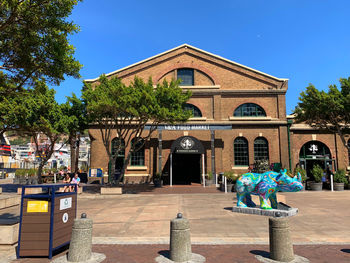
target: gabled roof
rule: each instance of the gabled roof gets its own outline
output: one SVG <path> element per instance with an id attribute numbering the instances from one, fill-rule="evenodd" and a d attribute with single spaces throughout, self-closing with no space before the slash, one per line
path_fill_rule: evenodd
<path id="1" fill-rule="evenodd" d="M 105 74 L 107 77 L 118 73 L 128 69 L 132 67 L 136 66 L 169 53 L 185 47 L 190 48 L 194 50 L 224 61 L 229 63 L 240 67 L 256 73 L 260 74 L 278 81 L 286 81 L 289 79 L 283 78 L 278 78 L 260 71 L 254 69 L 243 65 L 214 54 L 195 47 L 188 44 L 183 44 L 174 48 L 153 56 L 141 61 L 128 66 L 106 74 Z M 100 77 L 93 79 L 87 79 L 84 81 L 88 82 L 92 82 L 97 81 Z"/>

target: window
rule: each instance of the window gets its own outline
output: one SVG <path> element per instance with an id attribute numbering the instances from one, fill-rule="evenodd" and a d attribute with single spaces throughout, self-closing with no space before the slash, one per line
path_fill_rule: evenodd
<path id="1" fill-rule="evenodd" d="M 235 139 L 234 144 L 234 165 L 241 166 L 248 166 L 249 164 L 248 144 L 247 140 L 243 137 L 239 137 Z"/>
<path id="2" fill-rule="evenodd" d="M 177 79 L 181 79 L 180 87 L 181 86 L 193 86 L 194 84 L 194 71 L 193 69 L 189 69 L 185 68 L 186 69 L 178 69 L 177 72 Z"/>
<path id="3" fill-rule="evenodd" d="M 114 138 L 111 143 L 111 147 L 112 155 L 113 157 L 114 155 L 119 148 L 119 151 L 117 157 L 125 157 L 125 143 L 123 139 L 119 140 L 118 138 Z M 121 147 L 120 145 L 121 143 Z"/>
<path id="4" fill-rule="evenodd" d="M 131 143 L 131 146 L 134 147 L 135 150 L 131 153 L 130 165 L 133 166 L 144 166 L 145 164 L 144 144 L 144 142 L 140 141 L 134 146 L 135 138 L 134 138 Z"/>
<path id="5" fill-rule="evenodd" d="M 195 106 L 191 104 L 187 104 L 184 106 L 184 110 L 188 110 L 192 112 L 192 117 L 202 117 L 202 114 L 200 110 Z"/>
<path id="6" fill-rule="evenodd" d="M 269 156 L 268 143 L 266 139 L 262 137 L 259 137 L 255 139 L 254 144 L 254 160 L 269 160 Z"/>
<path id="7" fill-rule="evenodd" d="M 245 103 L 247 104 L 240 105 L 234 112 L 234 116 L 237 117 L 266 117 L 266 114 L 263 108 L 256 104 L 250 103 Z"/>

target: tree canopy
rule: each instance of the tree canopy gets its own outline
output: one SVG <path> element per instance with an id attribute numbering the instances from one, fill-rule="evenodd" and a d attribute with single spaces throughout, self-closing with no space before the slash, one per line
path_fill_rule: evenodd
<path id="1" fill-rule="evenodd" d="M 306 91 L 300 94 L 299 102 L 294 112 L 296 115 L 295 121 L 300 122 L 304 122 L 313 127 L 328 130 L 339 135 L 345 147 L 348 147 L 345 138 L 346 134 L 349 134 L 350 128 L 350 76 L 348 79 L 344 78 L 340 79 L 340 89 L 335 85 L 330 85 L 328 91 L 319 91 L 316 87 L 311 84 L 306 88 Z"/>
<path id="2" fill-rule="evenodd" d="M 55 149 L 55 145 L 59 140 L 61 135 L 68 133 L 68 126 L 70 122 L 69 117 L 63 113 L 62 106 L 57 103 L 55 99 L 55 92 L 53 89 L 49 89 L 45 84 L 38 82 L 34 89 L 29 91 L 23 92 L 21 103 L 19 105 L 18 117 L 17 117 L 19 129 L 21 132 L 32 137 L 36 147 L 36 153 L 40 160 L 38 172 L 38 179 L 41 184 L 41 174 L 43 166 L 47 163 Z M 44 136 L 45 144 L 41 143 L 39 136 Z"/>
<path id="3" fill-rule="evenodd" d="M 64 75 L 79 77 L 79 72 L 81 65 L 74 59 L 74 47 L 68 43 L 68 35 L 78 32 L 78 27 L 71 21 L 67 18 L 71 14 L 73 7 L 81 0 L 0 0 L 0 94 L 7 94 L 11 89 L 15 91 L 33 87 L 36 81 L 44 81 L 47 83 L 57 85 L 64 80 Z"/>
<path id="4" fill-rule="evenodd" d="M 99 78 L 99 84 L 95 86 L 85 83 L 82 96 L 86 102 L 88 115 L 92 125 L 96 125 L 100 131 L 101 137 L 111 164 L 110 176 L 114 174 L 114 165 L 119 152 L 127 148 L 131 144 L 131 152 L 137 150 L 135 147 L 142 147 L 145 142 L 150 138 L 152 134 L 161 123 L 174 123 L 186 121 L 192 114 L 188 111 L 184 111 L 183 107 L 192 94 L 189 92 L 184 92 L 179 86 L 179 81 L 172 81 L 169 83 L 165 81 L 161 84 L 154 86 L 151 79 L 146 82 L 136 76 L 133 82 L 128 86 L 122 83 L 119 78 L 108 78 L 103 75 Z M 125 157 L 122 176 L 128 163 L 130 156 L 130 152 Z M 117 141 L 113 150 L 111 148 L 111 142 L 114 137 Z"/>

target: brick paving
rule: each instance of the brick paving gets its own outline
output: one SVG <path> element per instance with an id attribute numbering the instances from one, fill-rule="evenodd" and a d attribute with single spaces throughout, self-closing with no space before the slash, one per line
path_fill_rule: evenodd
<path id="1" fill-rule="evenodd" d="M 192 252 L 204 256 L 206 259 L 206 263 L 252 263 L 259 262 L 255 257 L 255 255 L 260 255 L 269 258 L 269 247 L 266 245 L 192 245 Z M 102 253 L 106 255 L 106 259 L 102 263 L 150 263 L 155 262 L 154 259 L 161 254 L 164 255 L 168 252 L 169 246 L 167 245 L 93 245 L 93 252 Z M 350 245 L 294 245 L 294 254 L 307 258 L 313 263 L 346 263 L 350 262 Z M 43 258 L 24 258 L 19 260 L 14 260 L 13 262 L 43 263 L 50 262 L 50 260 Z M 64 252 L 53 257 L 54 259 L 65 254 L 67 252 Z"/>
<path id="2" fill-rule="evenodd" d="M 85 212 L 94 220 L 93 243 L 94 252 L 106 253 L 107 259 L 103 262 L 141 262 L 152 262 L 161 252 L 168 250 L 169 234 L 169 222 L 179 211 L 190 221 L 193 252 L 205 256 L 208 262 L 258 262 L 255 258 L 255 254 L 268 255 L 268 217 L 233 213 L 229 210 L 235 200 L 233 193 L 192 193 L 198 191 L 203 191 L 203 188 L 192 187 L 192 192 L 188 192 L 190 188 L 175 187 L 171 189 L 159 188 L 165 193 L 140 191 L 142 194 L 128 194 L 117 196 L 104 196 L 89 194 L 80 195 L 78 203 L 78 214 Z M 319 192 L 306 191 L 295 193 L 282 193 L 288 205 L 299 208 L 299 215 L 290 218 L 290 224 L 295 254 L 308 258 L 313 262 L 350 262 L 350 212 L 348 208 L 350 199 L 350 191 L 336 192 L 325 191 Z M 50 262 L 46 259 L 30 259 L 26 258 L 14 262 Z M 11 215 L 15 215 L 14 208 L 11 208 Z M 217 190 L 209 187 L 205 191 Z"/>

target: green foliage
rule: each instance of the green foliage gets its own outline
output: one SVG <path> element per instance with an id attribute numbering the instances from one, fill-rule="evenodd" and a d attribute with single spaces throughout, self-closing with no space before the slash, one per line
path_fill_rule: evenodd
<path id="1" fill-rule="evenodd" d="M 348 178 L 347 178 L 345 170 L 341 169 L 338 169 L 334 175 L 334 182 L 337 183 L 341 183 L 348 184 Z"/>
<path id="2" fill-rule="evenodd" d="M 323 173 L 323 169 L 318 165 L 314 165 L 311 172 L 314 178 L 314 180 L 317 184 L 318 183 L 322 182 Z"/>
<path id="3" fill-rule="evenodd" d="M 296 115 L 295 121 L 300 122 L 304 122 L 314 127 L 328 130 L 339 135 L 344 146 L 347 147 L 347 143 L 344 135 L 349 133 L 350 123 L 350 77 L 347 79 L 343 78 L 339 80 L 341 85 L 340 90 L 334 85 L 330 85 L 328 92 L 317 90 L 311 83 L 306 89 L 306 91 L 301 93 L 299 99 L 300 101 L 294 112 Z"/>
<path id="4" fill-rule="evenodd" d="M 302 183 L 305 183 L 308 178 L 306 175 L 306 170 L 305 170 L 300 167 L 296 167 L 294 170 L 293 175 L 296 176 L 298 175 L 298 171 L 301 175 L 302 181 Z"/>
<path id="5" fill-rule="evenodd" d="M 253 172 L 256 173 L 263 173 L 267 171 L 269 171 L 270 168 L 268 160 L 256 160 L 255 159 L 253 167 L 254 165 Z"/>
<path id="6" fill-rule="evenodd" d="M 172 81 L 169 83 L 165 81 L 161 84 L 153 85 L 151 78 L 146 82 L 136 76 L 133 82 L 128 86 L 123 83 L 120 79 L 116 77 L 108 78 L 103 75 L 99 79 L 99 84 L 93 86 L 86 82 L 83 88 L 82 96 L 87 106 L 88 117 L 91 122 L 97 124 L 100 130 L 103 143 L 112 164 L 110 174 L 114 174 L 114 167 L 115 159 L 119 153 L 131 144 L 131 150 L 125 157 L 122 175 L 130 157 L 130 152 L 137 150 L 135 147 L 142 147 L 145 141 L 149 139 L 160 123 L 173 123 L 184 122 L 191 116 L 189 111 L 184 111 L 183 107 L 191 95 L 191 92 L 184 92 L 179 86 L 179 81 Z M 112 152 L 111 148 L 111 142 L 114 137 L 119 139 Z M 111 131 L 116 132 L 116 136 L 113 136 Z M 149 129 L 145 129 L 146 124 L 149 125 Z M 133 144 L 130 142 L 135 139 Z"/>
<path id="7" fill-rule="evenodd" d="M 208 180 L 211 180 L 213 178 L 213 174 L 212 171 L 209 171 L 206 176 Z"/>
<path id="8" fill-rule="evenodd" d="M 19 90 L 23 87 L 30 87 L 40 80 L 57 85 L 64 80 L 64 75 L 79 77 L 79 72 L 81 65 L 73 57 L 74 51 L 74 47 L 68 43 L 68 35 L 78 32 L 78 27 L 67 19 L 71 14 L 73 8 L 80 0 L 57 0 L 53 1 L 31 0 L 0 0 L 0 69 L 4 70 L 0 74 L 0 87 L 6 87 L 5 91 L 7 92 L 11 89 Z"/>
<path id="9" fill-rule="evenodd" d="M 14 139 L 9 140 L 11 145 L 24 145 L 30 142 L 30 138 L 28 137 L 22 136 L 24 137 L 18 137 Z"/>
<path id="10" fill-rule="evenodd" d="M 227 179 L 228 184 L 229 183 L 233 183 L 234 184 L 240 176 L 237 174 L 233 172 L 235 171 L 226 171 L 225 170 L 224 175 Z"/>
<path id="11" fill-rule="evenodd" d="M 35 176 L 37 172 L 37 169 L 32 168 L 30 169 L 16 169 L 15 174 L 15 175 L 17 178 L 20 177 Z"/>

